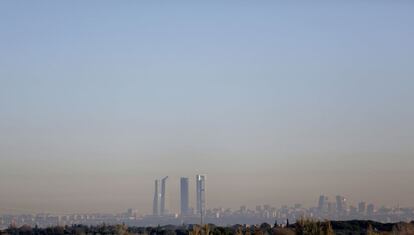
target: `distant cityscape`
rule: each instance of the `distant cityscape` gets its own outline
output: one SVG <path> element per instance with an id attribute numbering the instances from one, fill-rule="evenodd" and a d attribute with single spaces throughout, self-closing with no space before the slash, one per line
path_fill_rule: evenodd
<path id="1" fill-rule="evenodd" d="M 12 226 L 21 226 L 25 225 L 43 227 L 59 225 L 63 225 L 81 224 L 86 225 L 113 224 L 125 224 L 131 226 L 149 226 L 164 225 L 197 224 L 210 223 L 218 225 L 249 224 L 259 224 L 265 222 L 271 224 L 275 223 L 282 224 L 293 223 L 297 220 L 304 217 L 320 220 L 371 220 L 386 223 L 398 222 L 402 221 L 407 222 L 414 220 L 414 208 L 388 207 L 383 206 L 379 207 L 373 204 L 362 201 L 355 205 L 348 205 L 347 198 L 340 195 L 335 196 L 332 200 L 325 195 L 320 195 L 316 201 L 314 207 L 306 208 L 298 203 L 291 206 L 284 206 L 277 208 L 270 205 L 258 205 L 254 208 L 250 208 L 243 206 L 236 210 L 228 208 L 206 208 L 206 175 L 196 175 L 195 179 L 196 185 L 195 191 L 196 197 L 195 210 L 190 205 L 190 194 L 189 189 L 190 179 L 186 177 L 180 177 L 180 209 L 179 213 L 173 213 L 169 211 L 166 202 L 168 176 L 155 180 L 155 183 L 152 214 L 148 215 L 139 213 L 137 209 L 128 209 L 125 213 L 111 214 L 96 213 L 88 214 L 71 214 L 67 215 L 49 214 L 6 214 L 0 215 L 0 230 Z"/>

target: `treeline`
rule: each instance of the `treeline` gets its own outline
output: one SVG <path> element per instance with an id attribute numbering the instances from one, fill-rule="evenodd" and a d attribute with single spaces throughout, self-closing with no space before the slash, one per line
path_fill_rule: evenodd
<path id="1" fill-rule="evenodd" d="M 104 224 L 97 226 L 73 225 L 69 226 L 57 226 L 45 228 L 32 227 L 28 226 L 16 227 L 10 227 L 0 232 L 0 235 L 132 235 L 136 234 L 147 235 L 414 235 L 414 222 L 408 223 L 392 223 L 385 224 L 372 221 L 323 221 L 325 222 L 303 219 L 292 225 L 283 226 L 276 224 L 272 225 L 265 223 L 258 225 L 248 226 L 244 225 L 224 226 L 217 226 L 212 224 L 202 225 L 186 225 L 176 226 L 172 225 L 151 227 L 129 227 L 125 225 L 106 225 Z"/>

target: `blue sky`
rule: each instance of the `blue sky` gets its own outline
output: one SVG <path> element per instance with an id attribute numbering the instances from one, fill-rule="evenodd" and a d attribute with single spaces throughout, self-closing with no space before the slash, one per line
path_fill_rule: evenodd
<path id="1" fill-rule="evenodd" d="M 172 3 L 154 2 L 66 1 L 1 1 L 0 6 L 0 185 L 0 203 L 5 211 L 59 211 L 94 210 L 115 211 L 134 206 L 144 211 L 150 211 L 153 178 L 165 175 L 171 175 L 171 208 L 177 208 L 178 176 L 204 173 L 208 174 L 209 206 L 229 206 L 302 202 L 311 205 L 320 193 L 332 194 L 341 193 L 352 198 L 390 204 L 414 205 L 409 179 L 413 177 L 414 89 L 413 3 L 409 2 L 375 1 L 319 2 L 315 3 L 263 1 L 259 2 L 237 1 L 199 3 L 184 1 Z M 223 193 L 241 192 L 240 198 L 222 197 Z M 383 189 L 372 186 L 377 181 L 385 182 Z M 296 186 L 276 180 L 289 178 Z M 244 192 L 246 183 L 253 186 L 250 193 Z M 87 194 L 79 193 L 86 189 L 93 189 Z"/>

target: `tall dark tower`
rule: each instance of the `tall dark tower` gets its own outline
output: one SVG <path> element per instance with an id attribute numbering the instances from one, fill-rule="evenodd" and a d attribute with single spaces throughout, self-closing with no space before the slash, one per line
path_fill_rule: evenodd
<path id="1" fill-rule="evenodd" d="M 180 188 L 181 196 L 180 194 L 181 202 L 181 215 L 188 215 L 189 213 L 189 178 L 183 177 L 180 180 Z"/>
<path id="2" fill-rule="evenodd" d="M 154 216 L 158 216 L 160 215 L 159 206 L 160 201 L 161 197 L 161 195 L 159 189 L 159 180 L 155 180 L 155 188 L 154 192 L 153 207 L 153 214 Z"/>
<path id="3" fill-rule="evenodd" d="M 166 203 L 166 182 L 168 178 L 168 175 L 161 180 L 161 196 L 160 209 L 161 215 L 165 215 L 167 214 Z"/>

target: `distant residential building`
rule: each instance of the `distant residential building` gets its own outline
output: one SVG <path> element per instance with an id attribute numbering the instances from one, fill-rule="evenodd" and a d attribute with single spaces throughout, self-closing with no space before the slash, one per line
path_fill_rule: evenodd
<path id="1" fill-rule="evenodd" d="M 337 197 L 336 195 L 336 200 L 337 212 L 340 213 L 345 213 L 347 209 L 347 207 L 346 198 L 342 196 L 338 195 Z"/>
<path id="2" fill-rule="evenodd" d="M 189 178 L 183 177 L 180 180 L 180 190 L 181 196 L 180 194 L 181 201 L 180 199 L 181 205 L 181 215 L 188 215 L 190 214 L 189 203 Z"/>
<path id="3" fill-rule="evenodd" d="M 329 214 L 333 214 L 336 213 L 336 203 L 334 202 L 329 202 L 328 205 L 328 212 Z"/>
<path id="4" fill-rule="evenodd" d="M 127 210 L 127 214 L 126 212 L 127 216 L 131 217 L 132 215 L 133 217 L 134 212 L 133 214 L 133 210 L 134 209 L 130 208 Z"/>
<path id="5" fill-rule="evenodd" d="M 354 206 L 350 206 L 349 209 L 349 215 L 353 216 L 357 216 L 358 214 L 358 208 Z"/>
<path id="6" fill-rule="evenodd" d="M 361 214 L 365 214 L 366 210 L 366 202 L 360 202 L 358 205 L 358 213 Z"/>
<path id="7" fill-rule="evenodd" d="M 324 195 L 321 195 L 319 198 L 318 208 L 319 212 L 327 212 L 328 210 L 328 197 Z"/>
<path id="8" fill-rule="evenodd" d="M 294 208 L 297 209 L 298 209 L 303 207 L 301 203 L 295 203 Z"/>
<path id="9" fill-rule="evenodd" d="M 367 207 L 367 215 L 371 216 L 372 215 L 373 215 L 375 210 L 375 206 L 373 204 L 369 204 Z"/>
<path id="10" fill-rule="evenodd" d="M 245 214 L 247 212 L 247 208 L 244 204 L 243 206 L 240 206 L 240 214 Z"/>

